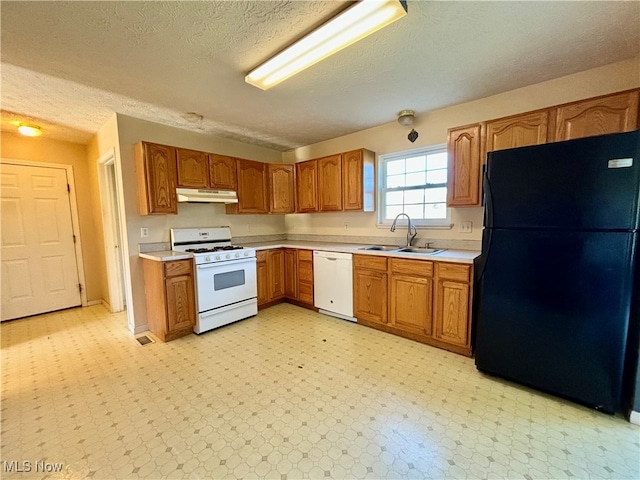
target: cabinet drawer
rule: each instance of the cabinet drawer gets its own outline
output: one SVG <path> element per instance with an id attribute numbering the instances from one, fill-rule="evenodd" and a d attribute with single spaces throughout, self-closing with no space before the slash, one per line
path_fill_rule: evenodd
<path id="1" fill-rule="evenodd" d="M 261 251 L 256 251 L 256 254 L 257 262 L 261 262 L 262 263 L 267 261 L 267 250 L 259 250 Z"/>
<path id="2" fill-rule="evenodd" d="M 392 273 L 416 275 L 421 276 L 429 277 L 433 276 L 433 262 L 429 261 L 390 258 L 390 266 Z"/>
<path id="3" fill-rule="evenodd" d="M 299 258 L 298 270 L 299 280 L 301 282 L 306 282 L 313 283 L 313 267 L 312 262 L 308 261 L 302 261 L 301 262 Z"/>
<path id="4" fill-rule="evenodd" d="M 437 262 L 437 274 L 439 278 L 443 278 L 465 282 L 470 282 L 470 275 L 471 267 L 467 265 L 454 264 L 441 262 Z"/>
<path id="5" fill-rule="evenodd" d="M 166 277 L 178 276 L 179 275 L 192 274 L 192 260 L 182 260 L 178 261 L 174 261 L 166 262 L 164 266 L 164 273 Z"/>
<path id="6" fill-rule="evenodd" d="M 385 272 L 387 271 L 387 257 L 364 255 L 353 255 L 353 264 L 354 268 L 358 268 L 374 270 Z"/>
<path id="7" fill-rule="evenodd" d="M 300 261 L 308 261 L 312 262 L 313 257 L 313 253 L 312 250 L 308 250 L 300 249 L 298 251 L 298 257 Z"/>
<path id="8" fill-rule="evenodd" d="M 313 285 L 306 283 L 299 283 L 299 290 L 298 301 L 311 305 L 313 305 Z"/>

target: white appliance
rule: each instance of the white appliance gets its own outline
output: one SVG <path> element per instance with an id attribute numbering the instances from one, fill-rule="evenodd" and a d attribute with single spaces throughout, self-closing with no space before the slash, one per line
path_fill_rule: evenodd
<path id="1" fill-rule="evenodd" d="M 345 253 L 338 253 L 323 251 L 313 251 L 314 279 L 314 304 L 322 313 L 354 322 L 358 321 L 353 315 L 353 288 L 352 255 Z"/>
<path id="2" fill-rule="evenodd" d="M 255 249 L 231 245 L 231 232 L 229 227 L 208 227 L 204 228 L 189 228 L 171 229 L 171 250 L 193 253 L 195 265 L 195 292 L 198 314 L 194 332 L 199 334 L 257 314 L 257 281 Z"/>

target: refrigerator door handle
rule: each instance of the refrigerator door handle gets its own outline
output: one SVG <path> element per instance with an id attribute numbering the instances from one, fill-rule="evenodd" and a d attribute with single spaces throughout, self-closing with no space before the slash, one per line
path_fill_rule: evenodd
<path id="1" fill-rule="evenodd" d="M 480 259 L 479 272 L 476 278 L 480 281 L 484 275 L 486 266 L 490 251 L 492 241 L 493 229 L 493 203 L 491 185 L 488 175 L 488 171 L 486 165 L 483 174 L 483 187 L 485 199 L 485 211 L 483 243 L 482 250 L 483 254 Z"/>

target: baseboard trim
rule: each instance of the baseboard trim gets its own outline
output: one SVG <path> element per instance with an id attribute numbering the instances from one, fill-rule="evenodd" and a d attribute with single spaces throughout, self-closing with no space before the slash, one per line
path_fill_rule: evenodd
<path id="1" fill-rule="evenodd" d="M 145 325 L 141 325 L 134 327 L 133 332 L 136 336 L 137 335 L 141 333 L 148 332 L 148 326 L 146 323 Z"/>
<path id="2" fill-rule="evenodd" d="M 640 412 L 635 411 L 631 411 L 629 419 L 630 423 L 637 425 L 640 425 Z"/>

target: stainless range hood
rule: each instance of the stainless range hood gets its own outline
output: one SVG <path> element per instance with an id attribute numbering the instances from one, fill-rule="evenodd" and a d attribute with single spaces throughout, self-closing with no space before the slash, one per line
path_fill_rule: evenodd
<path id="1" fill-rule="evenodd" d="M 178 202 L 197 203 L 225 203 L 227 204 L 238 203 L 237 193 L 234 191 L 200 189 L 181 188 L 177 188 L 176 190 Z"/>

